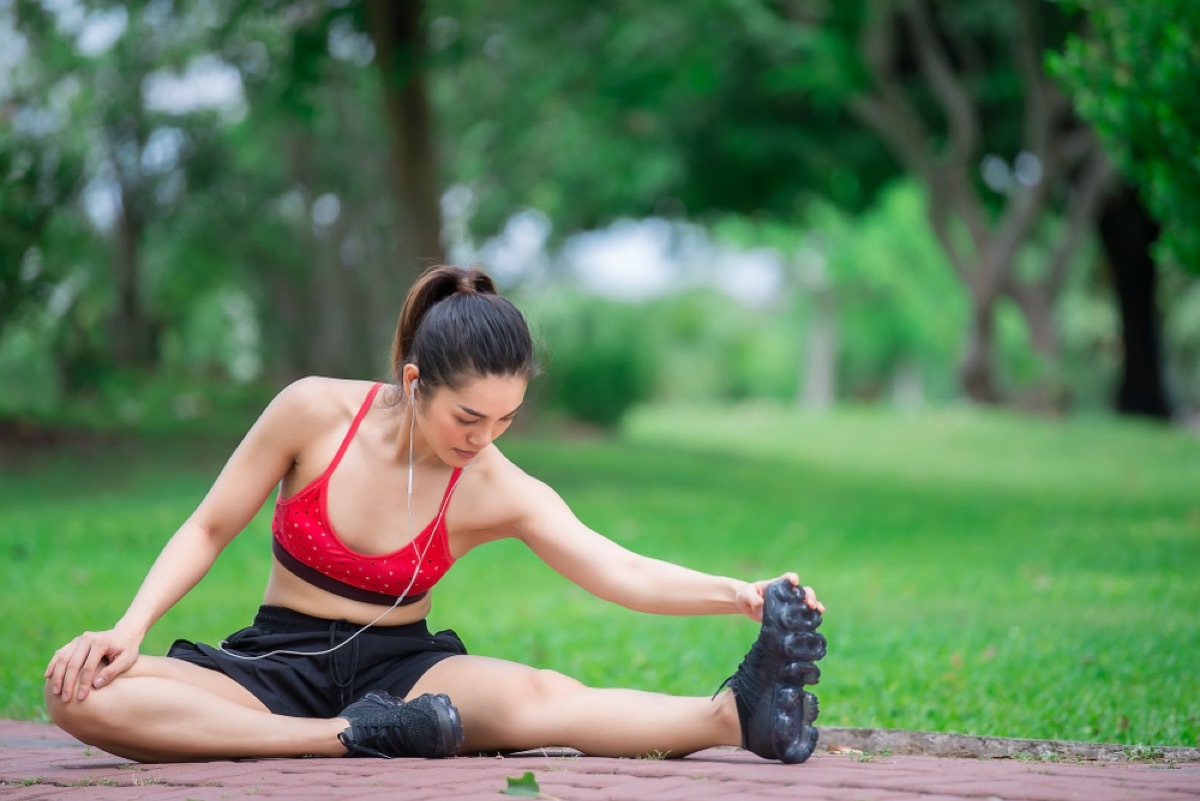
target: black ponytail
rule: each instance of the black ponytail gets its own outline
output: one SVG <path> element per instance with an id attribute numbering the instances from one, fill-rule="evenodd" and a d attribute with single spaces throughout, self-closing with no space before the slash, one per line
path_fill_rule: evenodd
<path id="1" fill-rule="evenodd" d="M 495 375 L 519 375 L 532 379 L 539 371 L 528 325 L 522 314 L 511 302 L 499 295 L 491 278 L 480 270 L 440 266 L 426 271 L 410 289 L 400 313 L 392 349 L 392 365 L 396 380 L 400 381 L 404 364 L 413 363 L 419 368 L 421 387 L 430 390 L 442 387 L 457 387 L 470 378 Z"/>

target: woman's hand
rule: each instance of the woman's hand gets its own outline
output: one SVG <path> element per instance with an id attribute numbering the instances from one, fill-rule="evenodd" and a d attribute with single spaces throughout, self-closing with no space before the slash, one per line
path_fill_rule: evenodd
<path id="1" fill-rule="evenodd" d="M 764 595 L 767 586 L 779 579 L 770 579 L 745 584 L 738 590 L 737 601 L 739 610 L 757 622 L 762 622 Z M 802 587 L 807 605 L 820 613 L 824 614 L 826 608 L 818 600 L 814 591 L 811 587 Z M 799 587 L 799 578 L 796 573 L 790 572 L 780 577 Z"/>
<path id="2" fill-rule="evenodd" d="M 93 688 L 99 689 L 130 668 L 137 660 L 142 637 L 115 629 L 102 632 L 86 632 L 56 651 L 43 676 L 50 682 L 50 691 L 64 702 L 76 699 L 82 702 Z"/>

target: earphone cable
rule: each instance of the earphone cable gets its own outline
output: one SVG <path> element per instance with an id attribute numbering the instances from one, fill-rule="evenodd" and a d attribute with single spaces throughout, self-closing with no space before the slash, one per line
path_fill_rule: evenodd
<path id="1" fill-rule="evenodd" d="M 263 659 L 278 655 L 305 656 L 316 656 L 329 654 L 348 644 L 369 628 L 373 626 L 398 607 L 411 590 L 417 579 L 426 554 L 433 540 L 432 535 L 424 545 L 417 561 L 417 566 L 407 586 L 390 607 L 335 646 L 317 651 L 302 651 L 279 649 L 262 654 L 250 655 L 237 653 L 226 648 L 227 640 L 222 640 L 218 645 L 218 650 L 235 658 L 251 661 Z M 407 490 L 410 542 L 415 539 L 415 528 L 413 504 L 414 445 L 416 405 L 415 392 L 410 396 L 410 411 L 409 462 Z M 443 519 L 450 500 L 448 495 L 440 508 L 433 525 L 434 532 Z"/>

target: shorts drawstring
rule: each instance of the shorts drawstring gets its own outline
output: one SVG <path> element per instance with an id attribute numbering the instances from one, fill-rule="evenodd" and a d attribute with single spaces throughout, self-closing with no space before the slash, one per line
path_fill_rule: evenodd
<path id="1" fill-rule="evenodd" d="M 348 645 L 348 649 L 343 648 L 330 654 L 330 673 L 334 684 L 338 689 L 341 708 L 347 706 L 354 698 L 354 685 L 359 662 L 359 641 L 356 636 Z M 349 622 L 345 619 L 332 621 L 329 628 L 330 636 L 330 649 L 338 645 L 337 636 L 341 625 L 350 626 Z M 339 653 L 349 649 L 349 663 L 348 675 L 343 676 L 343 672 L 339 660 Z"/>
<path id="2" fill-rule="evenodd" d="M 453 630 L 430 633 L 426 621 L 376 627 L 356 637 L 362 626 L 351 621 L 319 618 L 282 607 L 263 605 L 255 616 L 253 625 L 228 636 L 228 652 L 209 645 L 180 640 L 170 647 L 169 656 L 213 670 L 222 671 L 277 714 L 304 718 L 331 718 L 369 691 L 380 690 L 403 698 L 436 662 L 468 651 Z M 246 654 L 256 657 L 252 662 L 244 658 Z"/>

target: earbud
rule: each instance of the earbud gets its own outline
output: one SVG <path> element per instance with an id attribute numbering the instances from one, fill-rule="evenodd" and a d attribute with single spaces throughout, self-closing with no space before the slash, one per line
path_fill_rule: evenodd
<path id="1" fill-rule="evenodd" d="M 410 399 L 414 398 L 416 389 L 419 383 L 418 379 L 414 378 L 410 384 Z"/>

